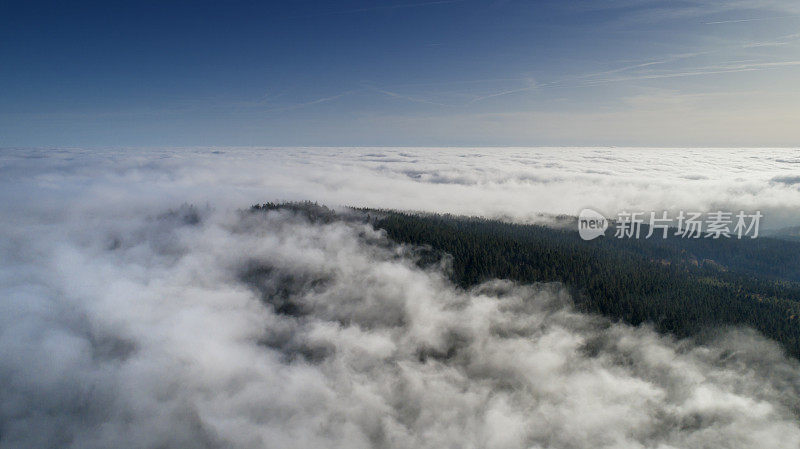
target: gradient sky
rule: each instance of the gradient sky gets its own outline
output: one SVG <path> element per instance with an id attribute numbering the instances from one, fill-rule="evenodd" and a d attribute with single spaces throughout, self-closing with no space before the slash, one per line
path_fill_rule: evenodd
<path id="1" fill-rule="evenodd" d="M 468 145 L 800 146 L 800 3 L 795 0 L 663 1 L 636 0 L 552 1 L 411 0 L 397 1 L 182 2 L 170 1 L 37 2 L 0 0 L 0 146 L 61 146 L 394 145 Z"/>

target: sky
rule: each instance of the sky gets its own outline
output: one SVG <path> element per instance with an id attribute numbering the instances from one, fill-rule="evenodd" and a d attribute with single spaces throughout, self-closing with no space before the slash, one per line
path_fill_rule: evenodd
<path id="1" fill-rule="evenodd" d="M 788 0 L 677 1 L 623 0 L 595 1 L 501 1 L 461 0 L 233 2 L 46 2 L 0 1 L 0 147 L 304 146 L 656 146 L 793 147 L 800 139 L 800 3 Z"/>

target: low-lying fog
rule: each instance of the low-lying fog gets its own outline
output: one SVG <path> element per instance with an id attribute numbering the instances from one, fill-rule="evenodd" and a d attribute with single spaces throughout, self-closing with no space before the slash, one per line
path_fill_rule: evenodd
<path id="1" fill-rule="evenodd" d="M 569 295 L 557 285 L 518 285 L 496 280 L 466 292 L 451 286 L 441 268 L 420 269 L 413 264 L 414 248 L 396 246 L 365 223 L 314 224 L 285 211 L 244 215 L 238 210 L 254 203 L 278 199 L 312 199 L 332 205 L 373 206 L 500 216 L 529 221 L 539 213 L 573 213 L 588 205 L 611 213 L 621 208 L 666 209 L 760 208 L 777 225 L 796 224 L 800 208 L 798 151 L 551 149 L 456 150 L 402 149 L 325 149 L 279 150 L 228 149 L 152 151 L 0 151 L 0 447 L 32 447 L 443 448 L 795 448 L 800 446 L 800 364 L 784 357 L 777 345 L 745 329 L 720 330 L 716 338 L 699 344 L 658 335 L 649 328 L 618 325 L 572 310 Z"/>

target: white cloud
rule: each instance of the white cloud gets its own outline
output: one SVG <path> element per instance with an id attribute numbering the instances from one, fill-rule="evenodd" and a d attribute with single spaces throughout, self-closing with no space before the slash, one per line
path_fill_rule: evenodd
<path id="1" fill-rule="evenodd" d="M 680 209 L 707 211 L 721 208 L 765 211 L 765 225 L 775 227 L 800 223 L 800 195 L 794 185 L 773 182 L 776 177 L 795 176 L 800 153 L 793 149 L 682 149 L 564 148 L 347 148 L 239 149 L 129 150 L 88 153 L 76 150 L 19 152 L 9 150 L 2 154 L 4 180 L 0 197 L 5 219 L 24 220 L 28 217 L 15 212 L 19 207 L 50 215 L 69 210 L 110 207 L 127 216 L 139 214 L 137 207 L 151 208 L 155 203 L 166 209 L 185 202 L 227 208 L 241 208 L 260 201 L 312 199 L 332 206 L 343 205 L 382 207 L 507 217 L 518 220 L 532 220 L 540 213 L 573 215 L 586 206 L 612 215 L 623 209 L 647 210 Z M 693 98 L 683 98 L 675 107 L 698 100 Z"/>
<path id="2" fill-rule="evenodd" d="M 520 286 L 496 281 L 465 293 L 452 287 L 439 270 L 420 270 L 409 260 L 410 249 L 387 244 L 382 235 L 361 223 L 310 224 L 283 212 L 242 220 L 236 209 L 264 200 L 311 198 L 329 203 L 396 207 L 530 218 L 538 212 L 573 212 L 581 203 L 612 207 L 710 207 L 717 204 L 756 205 L 791 215 L 797 204 L 797 189 L 773 178 L 790 174 L 800 159 L 796 151 L 759 150 L 751 152 L 564 149 L 405 149 L 192 150 L 83 152 L 79 150 L 2 152 L 0 206 L 0 441 L 4 447 L 497 447 L 732 447 L 794 448 L 800 444 L 800 366 L 784 357 L 775 344 L 745 331 L 733 331 L 703 346 L 659 336 L 650 329 L 616 325 L 570 310 L 568 295 L 556 285 Z M 189 208 L 163 214 L 185 201 L 198 204 L 199 223 Z"/>

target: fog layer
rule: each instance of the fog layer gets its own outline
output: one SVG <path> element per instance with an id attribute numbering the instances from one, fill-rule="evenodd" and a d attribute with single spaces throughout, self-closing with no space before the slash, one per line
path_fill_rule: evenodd
<path id="1" fill-rule="evenodd" d="M 613 325 L 600 318 L 573 312 L 568 295 L 557 285 L 519 286 L 496 280 L 465 293 L 449 284 L 440 268 L 422 270 L 413 264 L 414 248 L 396 247 L 368 225 L 355 223 L 311 224 L 284 211 L 252 216 L 187 209 L 123 222 L 64 222 L 50 234 L 26 241 L 5 240 L 0 321 L 0 438 L 3 447 L 273 447 L 277 448 L 456 447 L 528 448 L 668 447 L 794 448 L 800 444 L 799 401 L 800 372 L 796 362 L 785 359 L 775 344 L 744 331 L 731 331 L 704 345 L 673 341 L 646 328 Z"/>
<path id="2" fill-rule="evenodd" d="M 795 448 L 800 446 L 800 367 L 774 344 L 747 330 L 722 330 L 702 342 L 676 341 L 644 327 L 629 327 L 573 311 L 569 295 L 558 285 L 517 285 L 497 280 L 463 292 L 446 281 L 446 266 L 421 269 L 414 264 L 415 248 L 395 245 L 368 225 L 358 222 L 311 223 L 286 211 L 243 215 L 236 209 L 258 201 L 298 196 L 347 204 L 426 208 L 470 212 L 514 213 L 514 206 L 531 203 L 516 216 L 522 218 L 561 198 L 566 210 L 590 197 L 566 196 L 594 190 L 590 173 L 563 181 L 523 179 L 497 161 L 479 165 L 480 155 L 465 154 L 465 168 L 452 162 L 461 155 L 446 152 L 414 165 L 420 174 L 394 169 L 388 158 L 420 158 L 395 149 L 371 156 L 364 151 L 235 153 L 229 157 L 210 152 L 2 152 L 0 188 L 0 448 L 108 448 L 218 447 L 247 448 Z M 752 197 L 786 212 L 796 199 L 790 178 L 770 183 L 764 170 L 741 171 L 750 181 L 697 180 L 726 193 L 741 187 Z M 613 201 L 666 206 L 691 195 L 686 190 L 643 189 L 643 175 Z M 622 174 L 595 178 L 622 193 Z M 692 201 L 699 207 L 710 204 L 711 195 L 701 190 Z"/>

